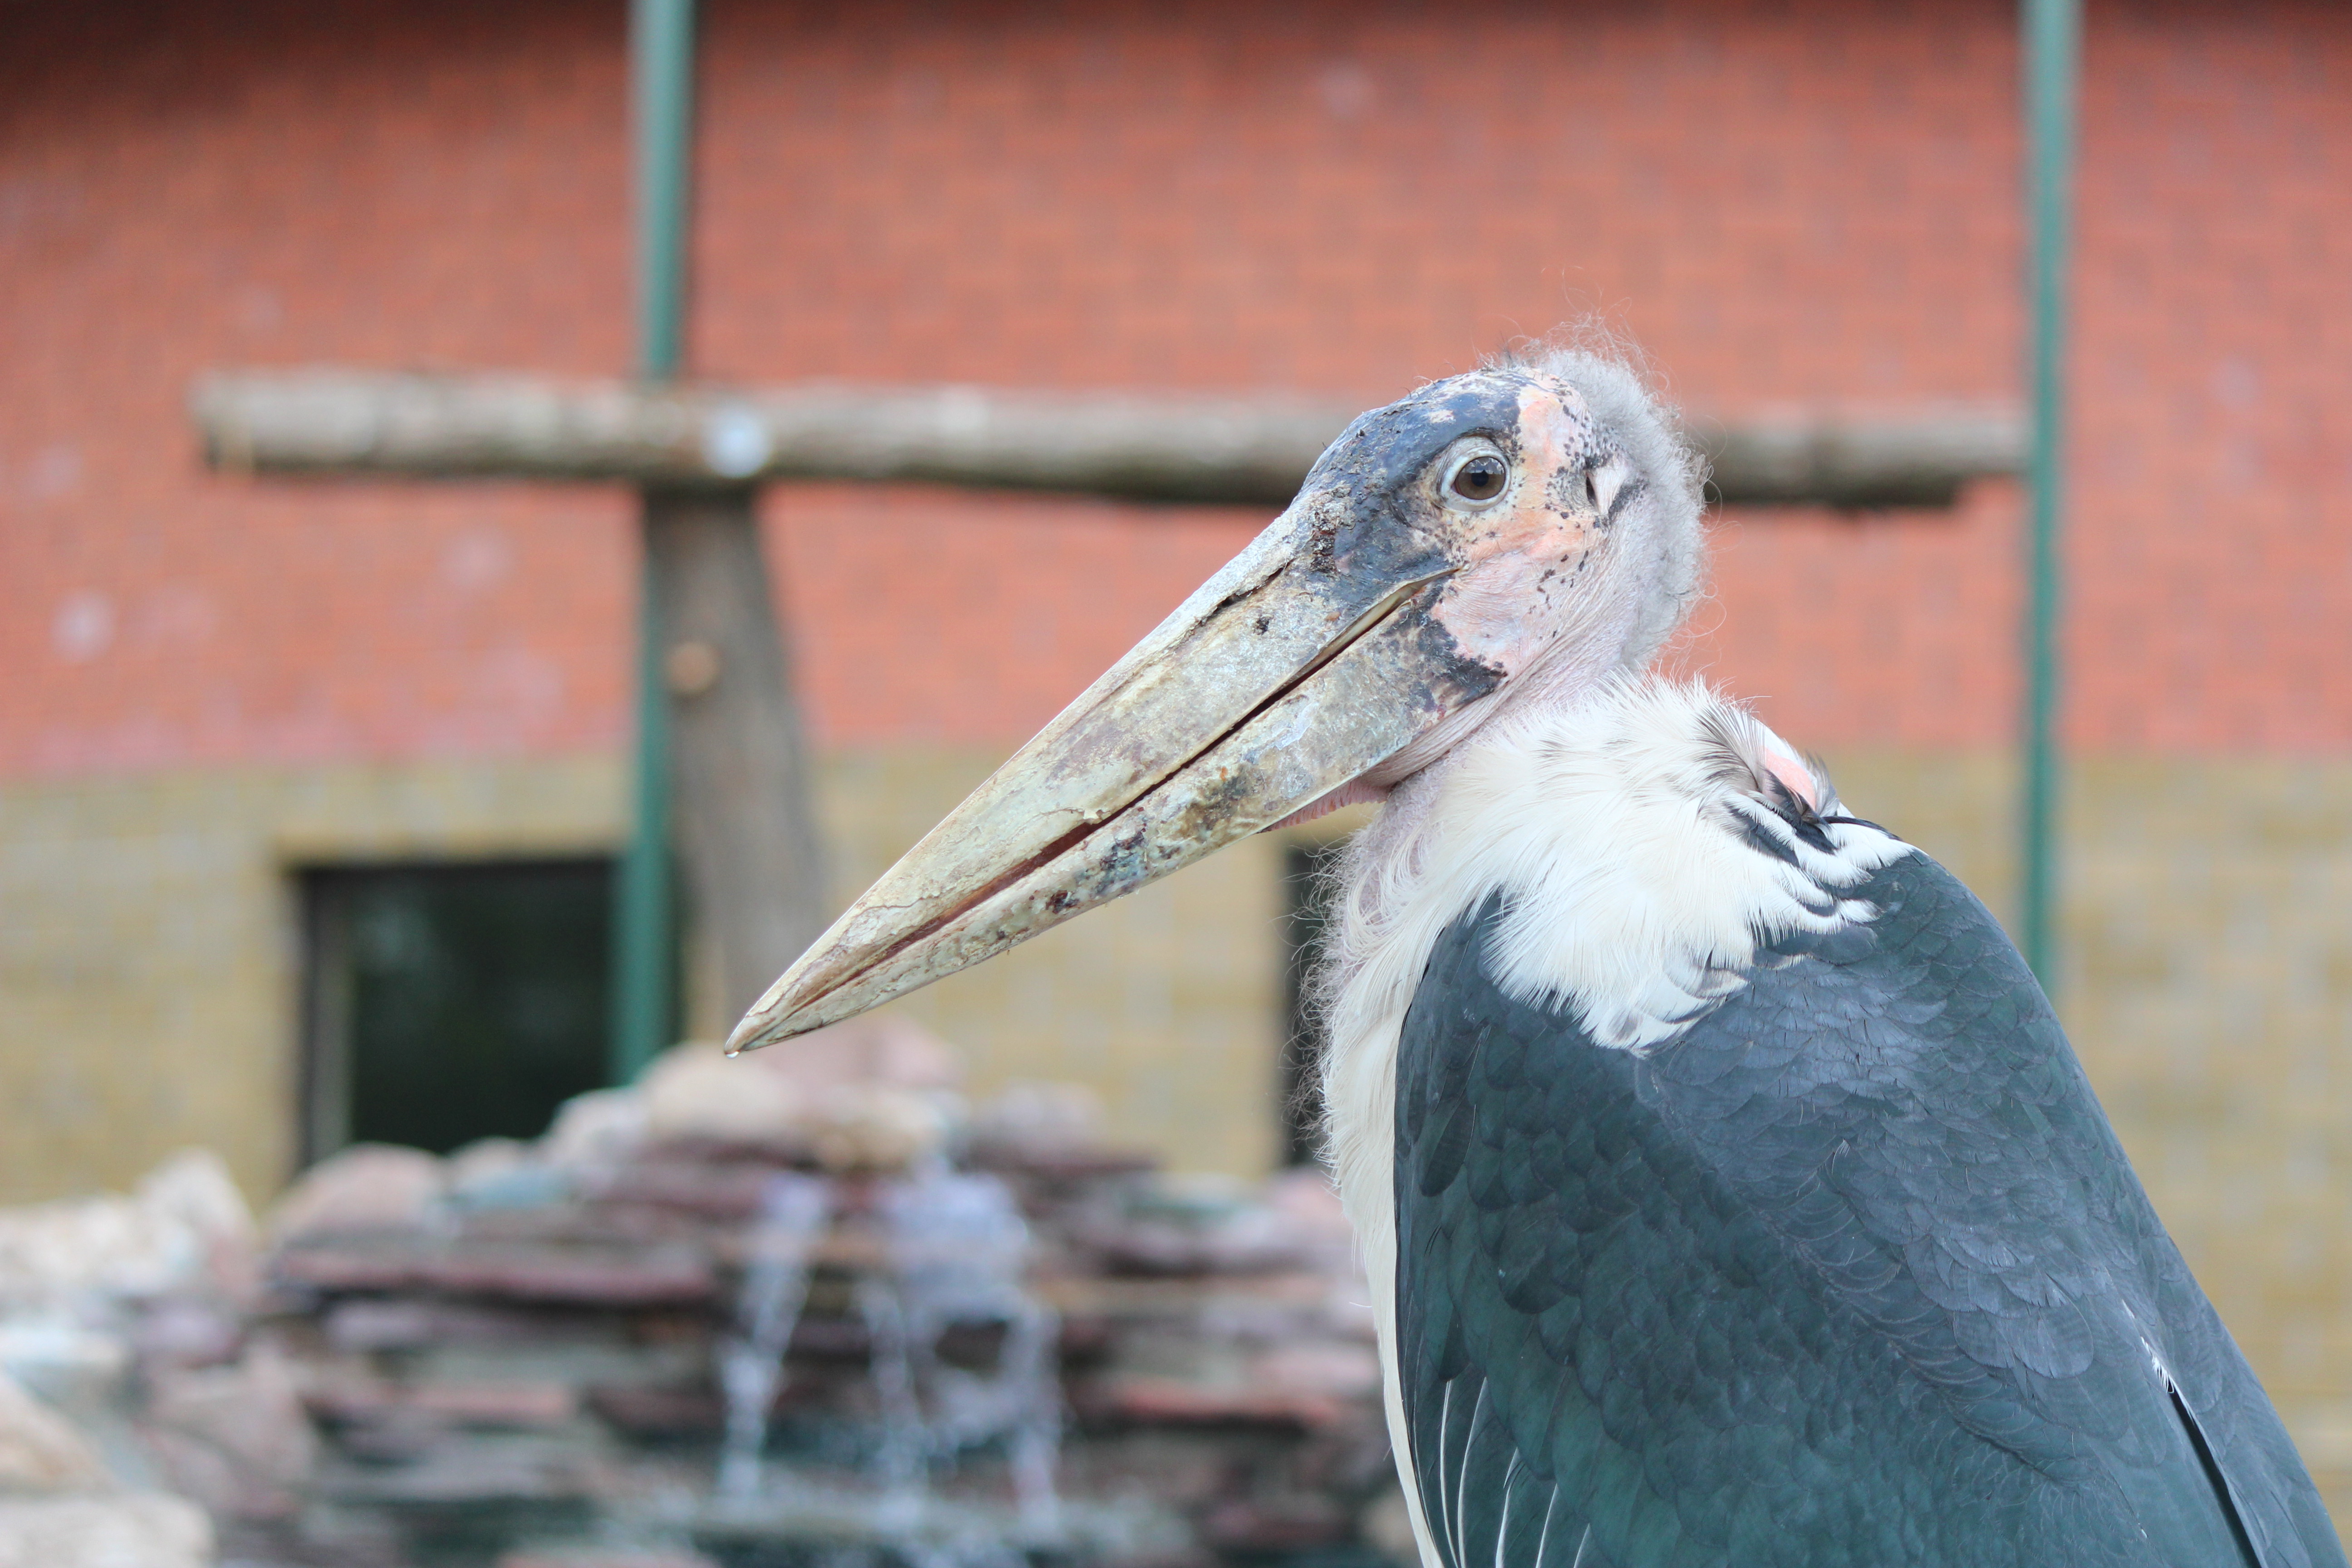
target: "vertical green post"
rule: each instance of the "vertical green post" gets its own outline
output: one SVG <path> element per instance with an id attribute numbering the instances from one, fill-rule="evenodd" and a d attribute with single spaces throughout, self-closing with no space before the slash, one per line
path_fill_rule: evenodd
<path id="1" fill-rule="evenodd" d="M 2058 635 L 2062 586 L 2059 571 L 2067 280 L 2069 271 L 2081 28 L 2080 0 L 2021 0 L 2022 59 L 2028 167 L 2026 196 L 2031 253 L 2028 278 L 2031 321 L 2032 440 L 2029 470 L 2028 589 L 2023 643 L 2026 679 L 2021 809 L 2021 933 L 2022 952 L 2046 991 L 2056 987 L 2056 816 L 2059 787 L 2056 723 L 2060 692 Z"/>
<path id="2" fill-rule="evenodd" d="M 668 1044 L 675 1007 L 675 912 L 670 837 L 670 751 L 655 562 L 648 548 L 641 566 L 635 682 L 634 821 L 616 899 L 610 1072 L 614 1083 L 629 1082 Z M 650 381 L 671 380 L 681 368 L 694 47 L 694 0 L 632 0 L 630 38 L 635 178 L 635 269 L 639 377 Z"/>
<path id="3" fill-rule="evenodd" d="M 688 213 L 695 17 L 693 0 L 631 0 L 631 47 L 636 195 L 635 252 L 638 320 L 638 374 L 644 380 L 659 381 L 675 377 L 680 370 L 685 296 L 685 251 Z"/>

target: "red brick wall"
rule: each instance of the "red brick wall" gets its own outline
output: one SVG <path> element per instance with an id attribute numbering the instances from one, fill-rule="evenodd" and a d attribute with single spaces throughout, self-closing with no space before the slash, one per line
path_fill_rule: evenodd
<path id="1" fill-rule="evenodd" d="M 709 374 L 1334 390 L 1375 400 L 1596 304 L 1640 337 L 1685 402 L 1712 410 L 2002 396 L 2015 383 L 2020 323 L 2011 5 L 1717 3 L 1426 17 L 1402 6 L 793 7 L 713 1 L 709 13 L 696 362 Z M 207 364 L 324 362 L 616 371 L 628 354 L 621 7 L 377 4 L 5 7 L 0 66 L 0 771 L 61 772 L 176 763 L 608 746 L 625 723 L 630 538 L 624 499 L 593 491 L 250 484 L 202 474 L 178 408 L 186 378 Z M 2331 5 L 2095 5 L 2088 45 L 2070 646 L 2074 740 L 2106 747 L 2340 749 L 2352 740 L 2352 13 Z M 829 488 L 772 494 L 786 595 L 817 726 L 829 740 L 1014 739 L 1041 721 L 1244 538 L 1256 519 Z M 1695 655 L 1806 742 L 1994 743 L 2011 724 L 2016 504 L 1993 489 L 1953 517 L 1868 524 L 1744 510 L 1729 521 Z"/>

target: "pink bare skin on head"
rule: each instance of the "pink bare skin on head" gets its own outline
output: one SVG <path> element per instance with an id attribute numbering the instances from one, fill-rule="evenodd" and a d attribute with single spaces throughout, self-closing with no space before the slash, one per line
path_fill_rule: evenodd
<path id="1" fill-rule="evenodd" d="M 1528 670 L 1563 636 L 1580 629 L 1576 610 L 1587 574 L 1606 542 L 1610 509 L 1631 469 L 1601 429 L 1580 392 L 1557 378 L 1519 376 L 1516 427 L 1485 447 L 1509 458 L 1510 487 L 1486 505 L 1466 506 L 1445 493 L 1441 468 L 1436 518 L 1453 569 L 1444 594 L 1432 613 L 1462 651 L 1502 672 L 1506 684 Z M 1486 713 L 1467 711 L 1399 757 L 1293 813 L 1275 826 L 1283 828 L 1315 820 L 1345 805 L 1383 801 L 1395 783 L 1434 760 L 1476 728 Z"/>
<path id="2" fill-rule="evenodd" d="M 1492 510 L 1464 521 L 1454 546 L 1462 564 L 1434 617 L 1447 627 L 1462 648 L 1513 676 L 1521 672 L 1574 621 L 1562 611 L 1605 537 L 1607 509 L 1628 469 L 1622 455 L 1611 452 L 1581 395 L 1569 384 L 1546 377 L 1521 391 L 1511 489 Z"/>

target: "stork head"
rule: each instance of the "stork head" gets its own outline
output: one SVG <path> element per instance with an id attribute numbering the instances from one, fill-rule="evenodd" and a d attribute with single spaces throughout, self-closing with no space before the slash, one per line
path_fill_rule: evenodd
<path id="1" fill-rule="evenodd" d="M 972 963 L 1265 827 L 1353 800 L 1375 799 L 1513 707 L 1560 697 L 1646 660 L 1682 617 L 1696 588 L 1701 555 L 1697 467 L 1637 377 L 1612 360 L 1556 350 L 1431 384 L 1355 421 L 1318 459 L 1292 505 L 1242 552 L 1023 748 L 844 913 L 739 1024 L 730 1047 L 752 1047 L 835 1023 Z"/>

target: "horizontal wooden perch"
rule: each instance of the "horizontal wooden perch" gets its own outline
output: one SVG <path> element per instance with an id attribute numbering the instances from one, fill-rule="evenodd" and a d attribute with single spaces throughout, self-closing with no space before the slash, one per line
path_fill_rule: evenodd
<path id="1" fill-rule="evenodd" d="M 1285 505 L 1316 458 L 1360 409 L 1326 398 L 1008 391 L 961 386 L 890 388 L 821 383 L 751 390 L 454 375 L 311 370 L 210 374 L 194 386 L 190 405 L 210 462 L 218 468 L 278 474 L 618 480 L 651 485 L 712 486 L 785 479 L 904 481 L 1084 493 L 1157 501 Z M 1850 508 L 1949 505 L 1966 481 L 2019 470 L 2024 434 L 2016 416 L 1975 408 L 1882 417 L 1691 423 L 1713 466 L 1713 489 L 1724 501 L 1807 503 Z"/>

